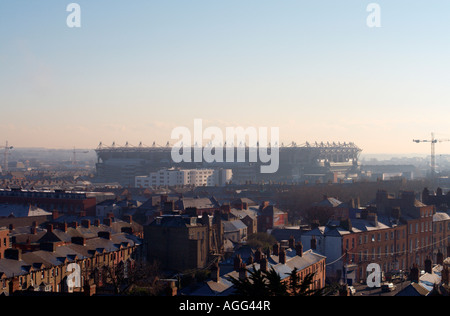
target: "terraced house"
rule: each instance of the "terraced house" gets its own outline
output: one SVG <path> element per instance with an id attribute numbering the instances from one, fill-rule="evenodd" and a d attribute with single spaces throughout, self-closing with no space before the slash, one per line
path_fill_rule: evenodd
<path id="1" fill-rule="evenodd" d="M 74 228 L 69 230 L 53 229 L 53 225 L 49 225 L 47 232 L 38 240 L 39 250 L 25 252 L 21 249 L 11 248 L 5 250 L 4 258 L 0 259 L 0 294 L 11 295 L 17 291 L 25 291 L 66 292 L 83 292 L 87 295 L 93 295 L 99 288 L 106 287 L 119 272 L 126 275 L 134 266 L 134 262 L 142 256 L 139 237 L 123 232 L 117 233 L 106 230 L 100 226 L 92 226 L 88 234 L 85 228 L 84 234 Z"/>

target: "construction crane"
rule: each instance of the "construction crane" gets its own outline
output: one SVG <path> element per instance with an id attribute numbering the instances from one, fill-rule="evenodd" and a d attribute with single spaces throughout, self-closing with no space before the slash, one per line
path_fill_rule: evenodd
<path id="1" fill-rule="evenodd" d="M 78 153 L 82 153 L 84 154 L 90 152 L 88 151 L 77 151 L 74 146 L 73 153 L 72 151 L 73 155 L 72 165 L 76 165 L 76 154 Z"/>
<path id="2" fill-rule="evenodd" d="M 8 143 L 8 141 L 6 141 L 6 144 L 4 148 L 2 149 L 4 150 L 3 153 L 4 157 L 3 158 L 3 173 L 6 173 L 8 170 L 8 157 L 10 154 L 9 150 L 13 149 L 13 146 L 9 146 Z"/>
<path id="3" fill-rule="evenodd" d="M 435 176 L 436 163 L 435 156 L 435 144 L 438 142 L 445 142 L 450 141 L 450 139 L 436 139 L 433 132 L 432 134 L 431 132 L 431 139 L 427 140 L 416 140 L 418 139 L 413 140 L 413 142 L 418 143 L 428 142 L 431 143 L 431 161 L 430 165 L 431 169 L 431 177 L 434 178 Z"/>

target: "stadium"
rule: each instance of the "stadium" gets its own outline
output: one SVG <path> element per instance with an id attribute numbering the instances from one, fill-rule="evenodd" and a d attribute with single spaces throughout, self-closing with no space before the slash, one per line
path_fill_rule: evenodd
<path id="1" fill-rule="evenodd" d="M 260 173 L 261 162 L 249 162 L 248 158 L 243 162 L 238 162 L 236 158 L 231 162 L 214 162 L 210 163 L 205 161 L 199 162 L 184 162 L 176 163 L 172 161 L 171 155 L 172 147 L 168 144 L 164 146 L 152 145 L 126 146 L 107 146 L 100 144 L 96 150 L 97 157 L 96 168 L 96 180 L 100 182 L 118 182 L 122 185 L 133 186 L 135 177 L 145 175 L 166 168 L 182 168 L 186 169 L 203 168 L 216 168 L 231 169 L 233 173 L 233 183 L 240 184 L 244 183 L 277 182 L 289 183 L 320 180 L 325 181 L 348 177 L 358 172 L 359 165 L 358 160 L 361 149 L 353 143 L 319 143 L 315 142 L 298 145 L 292 143 L 286 146 L 282 144 L 279 148 L 279 167 L 276 173 Z M 251 149 L 247 147 L 245 150 L 247 158 Z M 233 152 L 237 153 L 236 147 Z"/>

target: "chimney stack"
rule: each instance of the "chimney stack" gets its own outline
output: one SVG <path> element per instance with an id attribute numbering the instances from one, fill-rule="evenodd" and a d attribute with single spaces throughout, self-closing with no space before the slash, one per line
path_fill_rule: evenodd
<path id="1" fill-rule="evenodd" d="M 242 260 L 239 254 L 237 254 L 234 259 L 234 263 L 233 266 L 235 271 L 239 271 L 242 261 Z"/>
<path id="2" fill-rule="evenodd" d="M 260 269 L 261 271 L 265 271 L 265 272 L 267 271 L 268 261 L 266 256 L 263 256 L 260 263 Z"/>
<path id="3" fill-rule="evenodd" d="M 63 232 L 67 232 L 67 230 L 68 226 L 66 222 L 61 223 L 59 226 L 61 231 L 62 230 Z"/>
<path id="4" fill-rule="evenodd" d="M 295 238 L 292 236 L 291 235 L 288 242 L 289 248 L 294 249 L 295 247 Z"/>
<path id="5" fill-rule="evenodd" d="M 40 250 L 51 252 L 55 252 L 56 250 L 56 243 L 52 242 L 42 242 L 44 243 L 40 243 Z"/>
<path id="6" fill-rule="evenodd" d="M 108 231 L 100 231 L 102 232 L 98 232 L 98 237 L 110 240 L 111 238 L 111 233 Z"/>
<path id="7" fill-rule="evenodd" d="M 124 217 L 124 221 L 130 224 L 132 224 L 132 216 L 130 215 L 125 215 Z"/>
<path id="8" fill-rule="evenodd" d="M 4 258 L 8 259 L 15 260 L 19 261 L 22 260 L 22 251 L 21 249 L 9 248 L 4 250 Z"/>
<path id="9" fill-rule="evenodd" d="M 48 224 L 47 227 L 47 232 L 51 232 L 49 233 L 53 232 L 53 225 L 52 224 Z"/>
<path id="10" fill-rule="evenodd" d="M 255 252 L 255 262 L 260 263 L 260 262 L 262 258 L 262 253 L 261 248 L 258 248 Z"/>
<path id="11" fill-rule="evenodd" d="M 296 245 L 295 249 L 296 251 L 296 255 L 302 257 L 303 251 L 303 246 L 301 242 L 298 242 Z"/>
<path id="12" fill-rule="evenodd" d="M 245 280 L 247 277 L 247 271 L 246 266 L 244 262 L 241 262 L 239 270 L 239 279 L 241 280 Z"/>
<path id="13" fill-rule="evenodd" d="M 286 253 L 284 249 L 285 248 L 281 248 L 281 250 L 279 252 L 279 262 L 282 264 L 286 264 Z"/>
<path id="14" fill-rule="evenodd" d="M 442 279 L 442 284 L 444 285 L 448 285 L 449 283 L 449 270 L 447 266 L 444 266 L 444 267 L 441 273 Z"/>
<path id="15" fill-rule="evenodd" d="M 432 272 L 432 261 L 428 256 L 425 261 L 425 272 L 431 274 Z"/>
<path id="16" fill-rule="evenodd" d="M 275 243 L 273 246 L 273 255 L 278 256 L 280 251 L 280 245 L 279 243 Z"/>
<path id="17" fill-rule="evenodd" d="M 312 236 L 311 241 L 311 247 L 309 247 L 313 250 L 316 250 L 317 246 L 317 241 L 315 237 L 316 236 Z"/>
<path id="18" fill-rule="evenodd" d="M 71 238 L 71 243 L 84 246 L 85 244 L 86 246 L 85 239 L 85 238 L 80 236 L 76 236 Z"/>
<path id="19" fill-rule="evenodd" d="M 444 256 L 442 252 L 439 251 L 437 254 L 436 260 L 437 259 L 436 263 L 439 265 L 443 265 L 444 260 Z"/>
<path id="20" fill-rule="evenodd" d="M 112 225 L 112 221 L 111 218 L 107 217 L 109 218 L 104 218 L 103 220 L 103 224 L 110 227 Z"/>
<path id="21" fill-rule="evenodd" d="M 81 223 L 84 228 L 88 228 L 89 230 L 90 226 L 90 220 L 86 219 L 83 219 L 81 222 Z"/>
<path id="22" fill-rule="evenodd" d="M 419 281 L 419 270 L 416 264 L 414 264 L 412 268 L 410 270 L 410 281 L 413 282 L 418 283 Z"/>
<path id="23" fill-rule="evenodd" d="M 213 266 L 211 270 L 211 277 L 214 282 L 219 282 L 220 280 L 220 269 L 218 263 L 216 262 Z"/>

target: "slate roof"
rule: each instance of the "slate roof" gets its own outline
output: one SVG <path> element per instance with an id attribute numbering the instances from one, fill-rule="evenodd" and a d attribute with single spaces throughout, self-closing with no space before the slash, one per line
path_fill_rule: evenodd
<path id="1" fill-rule="evenodd" d="M 0 217 L 22 217 L 41 216 L 45 216 L 52 215 L 52 213 L 50 212 L 45 211 L 44 209 L 33 206 L 28 205 L 12 204 L 0 204 Z"/>
<path id="2" fill-rule="evenodd" d="M 257 212 L 252 209 L 242 210 L 231 208 L 230 211 L 231 214 L 240 219 L 242 219 L 248 216 L 253 219 L 256 219 L 257 217 Z"/>
<path id="3" fill-rule="evenodd" d="M 219 208 L 220 206 L 218 202 L 213 198 L 199 198 L 195 197 L 193 198 L 183 198 L 177 201 L 176 202 L 176 206 L 180 209 L 185 210 L 186 208 L 190 208 L 190 207 L 199 209 L 204 209 Z"/>
<path id="4" fill-rule="evenodd" d="M 448 214 L 444 212 L 436 212 L 433 216 L 433 222 L 437 221 L 441 221 L 450 220 L 450 218 L 449 214 Z"/>
<path id="5" fill-rule="evenodd" d="M 241 230 L 247 228 L 247 227 L 242 221 L 238 220 L 235 220 L 231 221 L 222 221 L 225 234 L 227 232 L 232 232 Z"/>
<path id="6" fill-rule="evenodd" d="M 60 265 L 66 262 L 71 262 L 78 259 L 82 259 L 90 257 L 96 253 L 107 253 L 116 251 L 123 247 L 133 246 L 142 244 L 141 242 L 137 237 L 123 233 L 111 235 L 111 240 L 99 237 L 86 240 L 86 245 L 70 244 L 56 247 L 54 252 L 42 250 L 24 253 L 22 255 L 22 260 L 0 259 L 0 273 L 5 274 L 8 278 L 14 276 L 26 274 L 32 269 L 37 269 L 42 265 L 47 268 Z"/>
<path id="7" fill-rule="evenodd" d="M 286 264 L 279 263 L 279 256 L 270 255 L 267 268 L 269 271 L 272 267 L 279 275 L 283 279 L 287 278 L 294 268 L 301 270 L 327 258 L 311 250 L 305 251 L 301 257 L 296 255 L 295 250 L 288 249 L 286 252 Z M 231 281 L 231 277 L 235 278 L 239 278 L 239 272 L 235 271 L 232 271 L 221 276 L 219 282 L 216 282 L 212 280 L 207 281 L 203 286 L 189 293 L 185 293 L 188 295 L 197 296 L 207 296 L 211 295 L 220 296 L 227 296 L 233 293 L 234 289 Z M 251 265 L 247 265 L 247 270 L 250 271 L 259 270 L 260 266 L 257 262 Z"/>
<path id="8" fill-rule="evenodd" d="M 338 207 L 342 202 L 335 198 L 332 197 L 328 197 L 319 202 L 314 203 L 313 206 L 322 207 Z"/>

